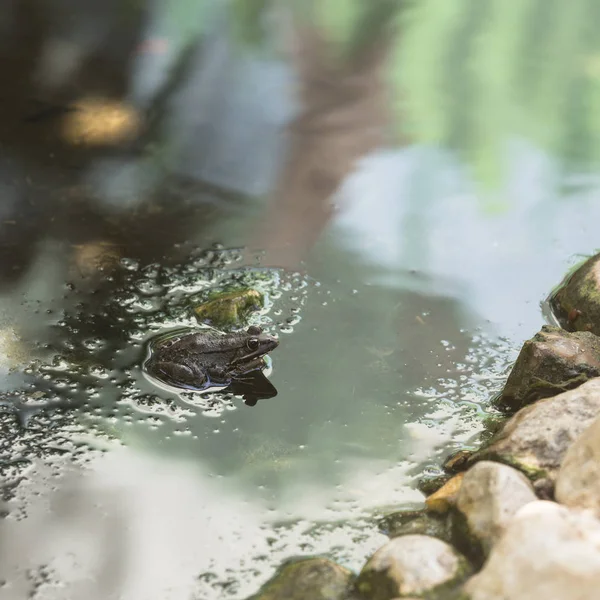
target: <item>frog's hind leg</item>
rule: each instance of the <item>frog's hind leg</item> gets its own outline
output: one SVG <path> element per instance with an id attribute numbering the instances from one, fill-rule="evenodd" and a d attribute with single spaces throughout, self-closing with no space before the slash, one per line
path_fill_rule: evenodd
<path id="1" fill-rule="evenodd" d="M 207 381 L 206 376 L 194 372 L 188 367 L 179 363 L 169 362 L 159 362 L 155 364 L 154 373 L 156 373 L 157 378 L 175 387 L 184 388 L 191 388 L 202 389 Z"/>

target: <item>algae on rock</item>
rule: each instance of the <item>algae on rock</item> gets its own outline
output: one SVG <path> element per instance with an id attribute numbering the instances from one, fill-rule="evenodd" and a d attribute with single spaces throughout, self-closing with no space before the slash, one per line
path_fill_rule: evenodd
<path id="1" fill-rule="evenodd" d="M 249 315 L 253 312 L 261 309 L 264 305 L 264 294 L 254 289 L 242 288 L 237 290 L 214 293 L 204 302 L 193 307 L 193 312 L 199 321 L 217 328 L 229 329 L 242 327 L 247 324 Z"/>
<path id="2" fill-rule="evenodd" d="M 379 524 L 380 530 L 391 538 L 395 538 L 405 535 L 412 535 L 416 534 L 434 537 L 450 543 L 451 539 L 448 521 L 444 516 L 425 509 L 418 510 L 400 511 L 387 515 L 380 520 Z"/>
<path id="3" fill-rule="evenodd" d="M 431 600 L 441 600 L 448 597 L 468 576 L 473 571 L 467 560 L 457 551 L 448 544 L 436 538 L 422 535 L 405 535 L 391 540 L 376 552 L 363 568 L 356 581 L 354 588 L 355 595 L 370 600 L 390 600 L 396 597 L 400 598 L 414 596 L 425 597 Z"/>
<path id="4" fill-rule="evenodd" d="M 481 461 L 466 472 L 463 478 L 456 502 L 456 509 L 464 516 L 470 535 L 480 543 L 483 550 L 487 554 L 498 540 L 517 511 L 526 504 L 537 500 L 532 485 L 522 473 L 504 464 L 486 461 Z"/>
<path id="5" fill-rule="evenodd" d="M 600 254 L 591 257 L 569 274 L 559 288 L 551 295 L 549 302 L 554 314 L 562 326 L 569 331 L 589 331 L 600 336 Z"/>
<path id="6" fill-rule="evenodd" d="M 352 572 L 326 558 L 313 557 L 311 558 L 294 559 L 284 563 L 271 580 L 266 583 L 257 594 L 247 600 L 345 600 L 353 578 Z"/>

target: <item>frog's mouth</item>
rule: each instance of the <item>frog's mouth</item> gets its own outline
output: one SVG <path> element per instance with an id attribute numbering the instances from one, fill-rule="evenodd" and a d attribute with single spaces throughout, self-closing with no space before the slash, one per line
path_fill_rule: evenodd
<path id="1" fill-rule="evenodd" d="M 258 349 L 241 356 L 231 361 L 231 365 L 236 365 L 242 362 L 246 362 L 259 357 L 263 356 L 272 350 L 276 348 L 279 344 L 279 339 L 273 336 L 266 336 L 261 340 L 261 344 Z"/>

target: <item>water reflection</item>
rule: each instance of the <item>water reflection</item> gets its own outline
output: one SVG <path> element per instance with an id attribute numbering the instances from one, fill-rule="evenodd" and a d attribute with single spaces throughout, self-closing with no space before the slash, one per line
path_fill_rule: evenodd
<path id="1" fill-rule="evenodd" d="M 448 451 L 477 437 L 488 400 L 499 387 L 517 345 L 542 324 L 538 303 L 561 278 L 573 254 L 593 251 L 600 214 L 592 109 L 598 71 L 591 3 L 488 2 L 462 11 L 460 3 L 426 0 L 396 13 L 402 2 L 371 2 L 363 14 L 332 22 L 331 2 L 305 3 L 317 11 L 305 20 L 278 8 L 253 18 L 240 3 L 192 2 L 7 1 L 0 17 L 0 49 L 7 85 L 0 96 L 0 315 L 1 453 L 7 516 L 2 522 L 2 577 L 10 598 L 22 598 L 34 587 L 58 598 L 63 584 L 84 597 L 147 597 L 170 587 L 173 597 L 241 598 L 253 591 L 280 560 L 294 554 L 323 552 L 355 568 L 382 540 L 371 520 L 375 512 L 420 500 L 413 480 L 425 470 L 434 471 Z M 153 387 L 140 373 L 144 342 L 160 330 L 193 324 L 179 309 L 185 296 L 216 285 L 254 260 L 253 252 L 215 250 L 214 241 L 232 248 L 259 248 L 271 291 L 283 291 L 263 317 L 282 334 L 271 377 L 278 397 L 245 410 L 234 388 L 218 397 L 182 397 Z M 128 446 L 98 454 L 88 448 L 109 439 Z M 548 46 L 564 61 L 542 61 Z M 86 589 L 89 572 L 104 586 Z"/>
<path id="2" fill-rule="evenodd" d="M 18 496 L 9 502 L 10 518 L 2 520 L 0 542 L 2 598 L 15 600 L 39 593 L 48 598 L 80 597 L 104 599 L 122 597 L 140 599 L 156 595 L 186 598 L 243 597 L 252 593 L 262 579 L 271 575 L 273 558 L 284 559 L 289 548 L 303 544 L 307 550 L 317 552 L 336 545 L 354 563 L 359 555 L 350 542 L 365 536 L 365 525 L 357 525 L 350 531 L 339 528 L 318 530 L 305 521 L 278 525 L 276 533 L 264 523 L 269 520 L 269 509 L 238 494 L 231 484 L 205 472 L 199 465 L 146 458 L 124 448 L 112 447 L 108 453 L 89 452 L 84 465 L 79 466 L 57 459 L 50 465 L 38 462 L 31 468 Z"/>

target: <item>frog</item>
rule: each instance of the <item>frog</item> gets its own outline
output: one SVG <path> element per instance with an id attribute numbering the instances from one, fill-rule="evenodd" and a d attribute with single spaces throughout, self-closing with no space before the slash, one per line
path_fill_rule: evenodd
<path id="1" fill-rule="evenodd" d="M 224 333 L 211 329 L 193 332 L 186 330 L 179 330 L 160 335 L 150 342 L 150 355 L 144 364 L 144 370 L 152 377 L 173 387 L 201 391 L 213 387 L 225 387 L 253 372 L 265 370 L 266 364 L 264 356 L 279 345 L 278 337 L 263 332 L 262 328 L 252 325 L 245 331 Z"/>

